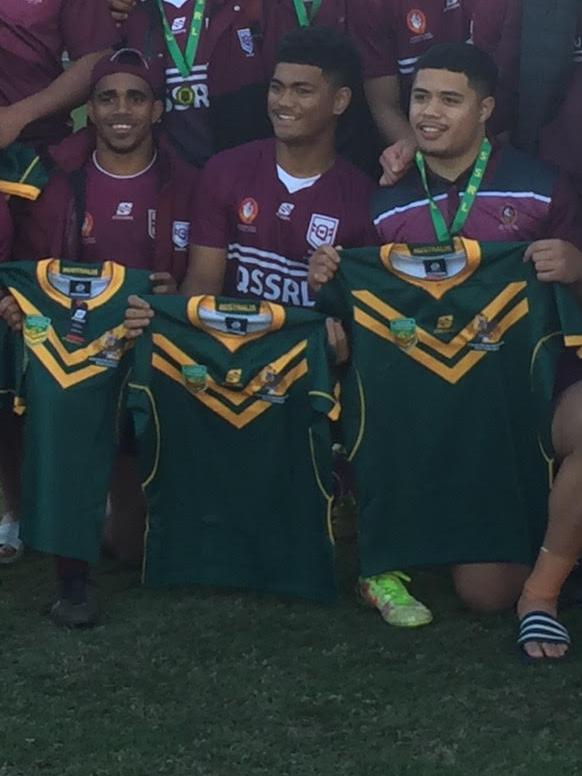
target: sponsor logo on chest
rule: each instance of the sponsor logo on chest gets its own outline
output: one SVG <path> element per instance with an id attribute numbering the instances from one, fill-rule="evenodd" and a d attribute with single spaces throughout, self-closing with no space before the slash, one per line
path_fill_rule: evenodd
<path id="1" fill-rule="evenodd" d="M 276 213 L 277 217 L 283 220 L 289 220 L 294 209 L 295 205 L 291 203 L 285 202 L 281 203 Z"/>
<path id="2" fill-rule="evenodd" d="M 185 32 L 186 22 L 186 16 L 182 17 L 178 17 L 173 20 L 171 27 L 172 32 L 175 34 L 179 34 Z"/>
<path id="3" fill-rule="evenodd" d="M 339 219 L 329 216 L 321 214 L 312 214 L 310 222 L 306 234 L 306 238 L 309 245 L 316 250 L 323 246 L 334 244 L 337 234 L 339 226 Z"/>
<path id="4" fill-rule="evenodd" d="M 113 220 L 133 220 L 133 210 L 134 204 L 131 202 L 120 202 L 117 206 L 115 214 L 113 217 Z"/>

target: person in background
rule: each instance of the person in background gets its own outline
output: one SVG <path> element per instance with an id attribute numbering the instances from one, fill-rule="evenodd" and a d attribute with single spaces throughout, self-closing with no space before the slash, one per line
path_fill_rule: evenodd
<path id="1" fill-rule="evenodd" d="M 166 87 L 164 124 L 168 135 L 183 158 L 199 167 L 217 151 L 243 143 L 269 133 L 264 107 L 266 79 L 260 48 L 261 4 L 252 0 L 236 3 L 229 0 L 150 0 L 137 4 L 127 0 L 97 0 L 105 4 L 118 22 L 127 45 L 142 50 L 152 66 L 163 69 Z"/>
<path id="2" fill-rule="evenodd" d="M 0 149 L 17 140 L 43 148 L 61 139 L 72 130 L 68 112 L 86 99 L 91 71 L 94 65 L 119 40 L 119 33 L 103 5 L 95 0 L 46 0 L 42 3 L 17 0 L 3 0 L 0 10 Z M 62 57 L 66 50 L 72 63 L 68 70 L 63 70 Z"/>

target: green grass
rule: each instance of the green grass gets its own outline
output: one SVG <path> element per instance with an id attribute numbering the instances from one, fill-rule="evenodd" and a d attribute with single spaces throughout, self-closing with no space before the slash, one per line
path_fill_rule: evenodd
<path id="1" fill-rule="evenodd" d="M 245 594 L 194 590 L 152 591 L 139 588 L 134 574 L 107 562 L 100 567 L 98 581 L 105 610 L 104 624 L 90 632 L 59 632 L 43 616 L 51 599 L 52 583 L 50 563 L 32 555 L 17 566 L 0 570 L 0 625 L 2 632 L 0 727 L 0 776 L 426 776 L 569 776 L 581 773 L 582 655 L 558 665 L 528 666 L 519 661 L 514 645 L 514 619 L 509 615 L 478 619 L 459 610 L 445 575 L 415 574 L 415 591 L 435 610 L 435 625 L 409 633 L 390 628 L 346 592 L 336 609 Z M 570 609 L 563 618 L 582 651 L 582 612 Z"/>

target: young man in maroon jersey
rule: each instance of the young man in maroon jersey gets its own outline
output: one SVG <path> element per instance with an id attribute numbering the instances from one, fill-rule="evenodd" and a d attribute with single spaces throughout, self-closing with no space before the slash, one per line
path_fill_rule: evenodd
<path id="1" fill-rule="evenodd" d="M 341 33 L 321 28 L 306 28 L 291 33 L 283 40 L 269 90 L 268 110 L 276 138 L 256 142 L 219 154 L 209 162 L 203 173 L 195 210 L 189 270 L 183 288 L 184 293 L 223 293 L 266 299 L 288 305 L 311 306 L 307 283 L 307 258 L 322 244 L 363 245 L 375 239 L 368 214 L 372 185 L 370 180 L 346 161 L 336 156 L 334 142 L 337 121 L 349 106 L 352 85 L 358 82 L 358 61 L 356 52 Z"/>
<path id="2" fill-rule="evenodd" d="M 374 189 L 373 182 L 349 163 L 335 155 L 335 132 L 338 119 L 349 106 L 352 84 L 358 81 L 358 57 L 349 40 L 340 33 L 322 28 L 307 28 L 290 33 L 281 45 L 278 63 L 270 85 L 268 107 L 276 138 L 253 142 L 219 154 L 207 164 L 200 179 L 192 226 L 189 268 L 181 290 L 184 294 L 224 294 L 265 299 L 286 305 L 313 306 L 307 284 L 308 256 L 322 245 L 338 243 L 353 246 L 368 244 L 377 240 L 369 216 L 370 199 Z M 145 322 L 139 308 L 127 312 L 136 336 L 151 313 L 145 307 Z"/>
<path id="3" fill-rule="evenodd" d="M 189 222 L 197 171 L 178 158 L 168 144 L 154 136 L 153 127 L 162 114 L 161 85 L 138 51 L 122 50 L 95 65 L 91 80 L 92 91 L 87 111 L 94 127 L 65 140 L 53 153 L 60 165 L 41 197 L 32 209 L 29 227 L 28 259 L 53 255 L 71 260 L 97 262 L 106 257 L 130 267 L 152 270 L 153 292 L 162 293 L 175 290 L 185 273 L 187 263 Z M 136 562 L 140 558 L 139 536 L 143 534 L 144 509 L 139 481 L 131 450 L 123 449 L 117 460 L 112 481 L 110 539 L 121 558 Z M 62 589 L 50 616 L 58 625 L 92 625 L 97 615 L 95 601 L 87 596 L 87 564 L 60 557 L 56 565 Z M 9 295 L 0 302 L 0 313 L 14 328 L 21 326 L 21 314 L 14 300 Z"/>
<path id="4" fill-rule="evenodd" d="M 378 191 L 375 204 L 376 224 L 383 242 L 435 242 L 435 229 L 429 213 L 428 190 L 450 228 L 485 142 L 485 125 L 493 111 L 497 77 L 495 66 L 489 56 L 472 45 L 450 44 L 435 47 L 420 60 L 412 90 L 410 121 L 427 168 L 427 186 L 415 166 L 396 186 Z M 552 435 L 554 448 L 561 465 L 553 486 L 549 508 L 549 521 L 544 544 L 533 570 L 515 563 L 461 564 L 451 570 L 458 595 L 471 608 L 478 611 L 498 611 L 516 605 L 521 621 L 534 612 L 546 612 L 553 620 L 544 633 L 522 644 L 527 655 L 537 659 L 562 657 L 567 649 L 567 633 L 555 619 L 560 589 L 582 551 L 582 384 L 579 363 L 569 364 L 559 380 L 562 385 L 553 420 Z M 568 284 L 582 297 L 582 231 L 580 225 L 580 204 L 568 182 L 547 165 L 507 146 L 493 149 L 468 217 L 458 234 L 482 241 L 531 241 L 524 259 L 533 261 L 539 281 Z M 310 286 L 315 291 L 335 274 L 340 259 L 336 250 L 326 246 L 311 257 Z M 552 643 L 552 636 L 561 636 L 562 644 Z"/>
<path id="5" fill-rule="evenodd" d="M 189 271 L 181 291 L 186 294 L 224 294 L 270 300 L 286 305 L 313 306 L 307 283 L 308 257 L 322 246 L 337 244 L 354 247 L 378 243 L 368 214 L 373 183 L 346 161 L 336 156 L 334 139 L 337 121 L 349 105 L 351 86 L 357 82 L 358 56 L 347 38 L 335 31 L 315 27 L 293 31 L 284 39 L 278 53 L 278 60 L 270 86 L 268 107 L 276 139 L 259 141 L 222 153 L 208 163 L 202 175 L 193 226 Z M 407 626 L 411 609 L 418 624 L 430 621 L 430 612 L 408 594 L 401 581 L 394 576 L 393 584 L 401 606 L 393 616 L 394 623 Z M 153 314 L 146 304 L 132 297 L 125 324 L 137 337 Z M 347 354 L 344 333 L 336 322 L 328 320 L 329 340 L 342 360 Z"/>
<path id="6" fill-rule="evenodd" d="M 42 149 L 61 139 L 72 130 L 68 115 L 71 108 L 82 103 L 86 97 L 91 70 L 96 61 L 117 41 L 119 34 L 102 4 L 93 0 L 45 0 L 41 3 L 18 0 L 3 0 L 0 4 L 0 148 L 5 148 L 17 140 Z M 13 542 L 17 542 L 12 524 L 16 518 L 10 513 L 18 510 L 18 483 L 12 468 L 12 449 L 19 445 L 19 420 L 6 414 L 2 419 L 3 434 L 0 440 L 0 479 L 7 497 L 7 513 L 0 523 L 0 562 L 15 558 L 15 548 L 4 544 L 2 537 L 8 530 Z M 15 201 L 12 210 L 17 238 L 20 221 L 26 218 L 20 214 L 22 204 Z M 67 71 L 63 73 L 62 56 L 66 49 L 73 63 Z"/>
<path id="7" fill-rule="evenodd" d="M 169 136 L 182 156 L 199 167 L 217 151 L 267 135 L 268 129 L 264 108 L 266 78 L 259 45 L 262 2 L 253 0 L 237 3 L 226 0 L 150 0 L 137 4 L 124 0 L 95 0 L 109 6 L 112 13 L 123 22 L 122 31 L 127 45 L 138 48 L 155 64 L 164 68 L 166 91 L 164 123 Z"/>
<path id="8" fill-rule="evenodd" d="M 67 114 L 71 108 L 82 103 L 86 97 L 92 67 L 117 41 L 119 34 L 102 3 L 97 0 L 45 0 L 41 3 L 18 0 L 1 0 L 0 15 L 0 147 L 5 147 L 17 139 L 42 147 L 62 139 L 71 129 Z M 67 71 L 63 73 L 62 56 L 66 50 L 73 63 Z"/>
<path id="9" fill-rule="evenodd" d="M 499 70 L 495 112 L 488 126 L 495 135 L 512 130 L 515 124 L 518 93 L 522 0 L 462 0 L 443 3 L 433 0 L 417 3 L 404 1 L 393 5 L 392 24 L 393 43 L 403 89 L 403 101 L 407 103 L 417 59 L 434 45 L 443 42 L 461 42 L 469 40 L 492 56 Z M 413 136 L 406 140 L 389 146 L 382 155 L 383 183 L 390 186 L 396 183 L 412 164 L 416 143 Z M 380 16 L 371 18 L 371 37 L 378 47 L 383 33 Z M 416 33 L 416 28 L 425 30 L 424 34 Z M 382 86 L 378 80 L 378 90 Z M 378 101 L 382 97 L 378 91 Z"/>

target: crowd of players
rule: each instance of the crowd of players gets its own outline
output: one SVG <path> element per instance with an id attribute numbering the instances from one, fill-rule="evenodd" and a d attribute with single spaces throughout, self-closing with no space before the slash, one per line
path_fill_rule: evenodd
<path id="1" fill-rule="evenodd" d="M 311 306 L 314 292 L 332 277 L 340 260 L 337 249 L 392 242 L 431 242 L 435 237 L 423 181 L 412 161 L 418 147 L 426 157 L 430 194 L 445 201 L 451 226 L 487 129 L 493 148 L 484 175 L 496 176 L 497 196 L 477 198 L 459 234 L 482 241 L 525 241 L 541 282 L 582 283 L 582 238 L 576 182 L 505 144 L 520 134 L 523 62 L 522 31 L 530 22 L 517 0 L 107 0 L 3 0 L 0 19 L 0 178 L 22 185 L 30 171 L 9 166 L 17 149 L 33 150 L 49 177 L 35 202 L 17 192 L 0 199 L 0 259 L 38 259 L 47 255 L 92 263 L 106 256 L 130 267 L 150 270 L 155 293 L 246 295 L 288 305 Z M 570 639 L 556 618 L 558 594 L 580 551 L 582 396 L 575 365 L 566 365 L 552 430 L 554 447 L 562 463 L 552 492 L 548 533 L 534 569 L 519 563 L 459 564 L 452 571 L 460 599 L 475 610 L 494 611 L 518 605 L 524 649 L 533 658 L 564 656 Z M 112 486 L 108 538 L 121 557 L 137 559 L 144 508 L 131 452 L 121 452 Z M 537 138 L 542 156 L 577 172 L 571 127 L 579 109 L 577 12 L 571 11 L 571 61 L 560 99 Z M 2 419 L 0 470 L 6 513 L 0 526 L 0 562 L 14 562 L 22 550 L 18 536 L 20 427 L 8 413 Z M 387 573 L 359 581 L 361 594 L 393 625 L 414 626 L 430 622 L 431 612 L 408 593 L 399 574 Z M 52 614 L 61 625 L 96 618 L 87 595 L 87 565 L 70 558 L 56 558 L 61 589 Z M 132 297 L 126 323 L 131 336 L 138 336 L 153 315 L 146 303 Z M 330 319 L 327 333 L 340 363 L 349 356 L 342 326 Z M 0 300 L 0 313 L 14 328 L 21 326 L 21 313 L 11 296 Z M 87 99 L 88 127 L 72 134 L 69 111 Z M 65 51 L 72 62 L 65 70 L 62 64 Z M 525 619 L 540 612 L 549 619 Z"/>

